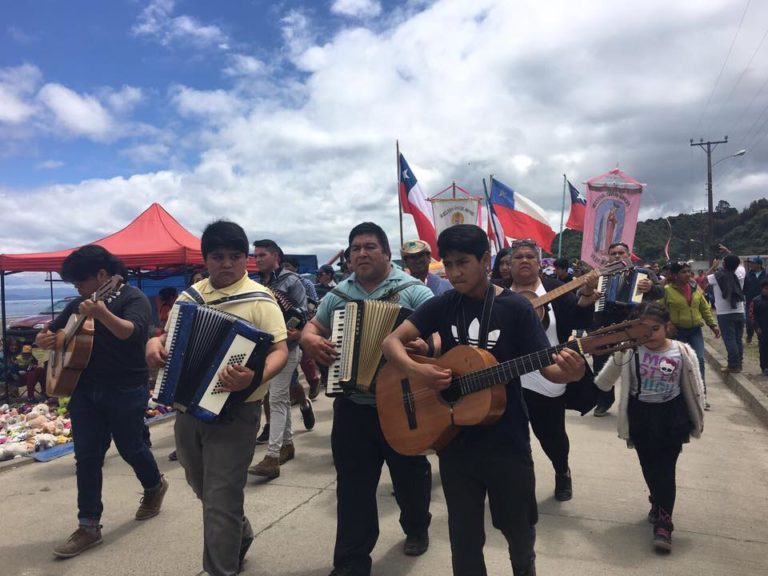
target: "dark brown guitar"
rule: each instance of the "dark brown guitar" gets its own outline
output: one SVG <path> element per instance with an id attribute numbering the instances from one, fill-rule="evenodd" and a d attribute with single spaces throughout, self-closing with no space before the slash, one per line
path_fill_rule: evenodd
<path id="1" fill-rule="evenodd" d="M 77 314 L 72 314 L 64 328 L 57 331 L 56 336 L 56 345 L 49 351 L 46 385 L 46 393 L 50 396 L 70 396 L 75 389 L 83 370 L 87 367 L 90 360 L 93 346 L 94 324 L 93 318 Z M 123 277 L 116 275 L 100 287 L 91 297 L 92 301 L 107 300 L 119 294 L 119 289 L 123 282 Z"/>
<path id="2" fill-rule="evenodd" d="M 389 363 L 384 365 L 378 375 L 376 389 L 377 410 L 385 438 L 394 450 L 404 455 L 416 455 L 431 450 L 439 450 L 450 442 L 463 426 L 486 425 L 494 423 L 506 410 L 506 384 L 509 380 L 553 364 L 552 355 L 567 347 L 582 354 L 602 355 L 642 344 L 651 337 L 651 325 L 640 320 L 632 320 L 609 326 L 593 332 L 588 336 L 501 363 L 488 351 L 464 345 L 456 346 L 439 358 L 411 356 L 416 362 L 433 364 L 452 370 L 453 380 L 449 387 L 441 391 L 430 388 L 424 380 L 412 379 Z"/>

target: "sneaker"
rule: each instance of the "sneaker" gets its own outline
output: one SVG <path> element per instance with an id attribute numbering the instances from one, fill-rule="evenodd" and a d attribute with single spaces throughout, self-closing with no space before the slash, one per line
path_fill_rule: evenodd
<path id="1" fill-rule="evenodd" d="M 81 526 L 73 533 L 69 537 L 67 541 L 55 547 L 53 551 L 54 555 L 60 558 L 70 558 L 78 555 L 84 551 L 101 543 L 102 541 L 101 526 L 94 528 L 86 528 Z"/>
<path id="2" fill-rule="evenodd" d="M 593 415 L 595 417 L 602 417 L 606 416 L 607 413 L 610 407 L 611 406 L 607 406 L 599 405 L 595 407 Z"/>
<path id="3" fill-rule="evenodd" d="M 168 455 L 168 460 L 171 461 L 176 461 L 178 460 L 177 451 L 175 450 Z"/>
<path id="4" fill-rule="evenodd" d="M 293 444 L 284 444 L 280 450 L 279 459 L 279 464 L 281 465 L 295 458 L 295 448 Z"/>
<path id="5" fill-rule="evenodd" d="M 429 537 L 427 532 L 416 535 L 408 535 L 405 541 L 403 550 L 405 555 L 410 556 L 419 556 L 425 553 L 429 546 Z"/>
<path id="6" fill-rule="evenodd" d="M 309 382 L 309 399 L 312 400 L 316 399 L 319 394 L 320 390 L 320 381 Z"/>
<path id="7" fill-rule="evenodd" d="M 709 402 L 707 401 L 705 401 L 704 409 L 705 411 L 709 411 L 711 408 L 711 406 Z"/>
<path id="8" fill-rule="evenodd" d="M 307 399 L 305 404 L 301 406 L 300 410 L 302 417 L 303 423 L 306 430 L 312 430 L 315 424 L 315 417 L 313 409 L 311 400 Z"/>
<path id="9" fill-rule="evenodd" d="M 262 430 L 261 434 L 256 438 L 256 444 L 262 445 L 269 443 L 269 430 L 270 428 L 269 423 L 266 423 Z"/>
<path id="10" fill-rule="evenodd" d="M 168 489 L 169 482 L 161 475 L 161 482 L 159 487 L 151 490 L 144 490 L 144 495 L 141 500 L 139 508 L 135 516 L 136 520 L 146 520 L 158 515 L 160 511 L 164 497 Z"/>
<path id="11" fill-rule="evenodd" d="M 656 526 L 653 531 L 653 543 L 656 550 L 668 552 L 672 550 L 672 544 L 671 531 L 667 528 L 660 526 Z"/>
<path id="12" fill-rule="evenodd" d="M 278 457 L 269 456 L 265 456 L 261 462 L 249 468 L 247 473 L 254 475 L 268 478 L 270 480 L 279 477 L 280 473 L 280 465 Z"/>
<path id="13" fill-rule="evenodd" d="M 565 475 L 557 474 L 555 476 L 555 490 L 554 495 L 556 500 L 562 502 L 567 501 L 572 499 L 572 480 L 570 470 L 570 468 Z"/>

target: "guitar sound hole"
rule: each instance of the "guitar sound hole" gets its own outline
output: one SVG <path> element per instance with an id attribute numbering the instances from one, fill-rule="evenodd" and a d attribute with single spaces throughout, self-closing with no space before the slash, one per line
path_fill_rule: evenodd
<path id="1" fill-rule="evenodd" d="M 440 394 L 444 401 L 450 404 L 456 403 L 461 399 L 462 395 L 459 386 L 454 383 L 452 383 L 449 387 L 444 390 L 440 392 Z"/>

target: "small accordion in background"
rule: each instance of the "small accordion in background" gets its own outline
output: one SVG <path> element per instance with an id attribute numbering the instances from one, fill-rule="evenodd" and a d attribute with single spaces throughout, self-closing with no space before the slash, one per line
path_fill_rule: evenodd
<path id="1" fill-rule="evenodd" d="M 276 300 L 283 314 L 287 329 L 292 329 L 301 330 L 306 324 L 306 313 L 293 302 L 290 297 L 280 290 L 274 289 L 270 289 Z"/>
<path id="2" fill-rule="evenodd" d="M 650 279 L 649 270 L 642 268 L 634 268 L 634 269 L 607 276 L 600 276 L 597 289 L 602 294 L 601 298 L 597 301 L 595 310 L 599 312 L 605 309 L 606 304 L 625 306 L 634 306 L 642 302 L 643 297 L 643 293 L 639 291 L 638 285 L 641 280 Z"/>
<path id="3" fill-rule="evenodd" d="M 165 367 L 159 370 L 152 395 L 156 401 L 192 415 L 201 420 L 209 422 L 218 419 L 229 404 L 244 400 L 260 385 L 266 356 L 273 340 L 272 335 L 258 329 L 249 323 L 235 316 L 216 309 L 191 303 L 177 301 L 172 308 L 169 318 L 169 329 L 165 346 L 168 356 Z M 254 378 L 248 389 L 235 393 L 221 390 L 222 384 L 218 375 L 226 366 L 234 364 L 242 365 L 254 371 Z"/>
<path id="4" fill-rule="evenodd" d="M 376 375 L 382 363 L 382 341 L 392 332 L 413 312 L 395 303 L 374 300 L 348 301 L 344 308 L 333 312 L 331 339 L 339 353 L 334 364 L 330 367 L 326 395 L 333 397 L 355 390 L 361 392 L 373 394 Z"/>

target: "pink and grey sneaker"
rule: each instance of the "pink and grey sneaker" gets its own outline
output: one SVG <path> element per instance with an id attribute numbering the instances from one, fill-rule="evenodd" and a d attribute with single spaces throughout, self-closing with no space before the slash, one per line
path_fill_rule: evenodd
<path id="1" fill-rule="evenodd" d="M 670 552 L 672 548 L 672 539 L 671 534 L 674 528 L 670 514 L 664 508 L 657 506 L 657 516 L 653 531 L 653 541 L 654 547 L 657 551 Z"/>

